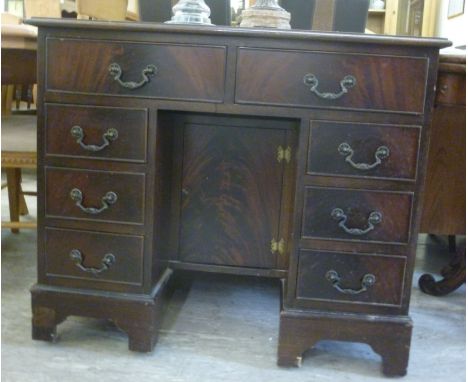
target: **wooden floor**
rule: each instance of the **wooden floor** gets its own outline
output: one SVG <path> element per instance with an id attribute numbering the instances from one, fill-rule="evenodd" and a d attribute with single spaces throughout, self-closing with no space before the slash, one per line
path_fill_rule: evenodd
<path id="1" fill-rule="evenodd" d="M 279 317 L 279 284 L 274 281 L 235 277 L 221 278 L 214 275 L 196 275 L 190 290 L 181 290 L 175 293 L 164 321 L 159 343 L 152 354 L 137 354 L 127 352 L 127 337 L 109 322 L 72 317 L 59 326 L 60 342 L 53 344 L 32 341 L 30 335 L 30 299 L 28 290 L 36 279 L 36 233 L 30 230 L 14 235 L 3 229 L 2 234 L 2 381 L 67 382 L 128 382 L 149 381 L 168 382 L 253 381 L 258 382 L 313 381 L 328 382 L 385 380 L 380 373 L 380 360 L 367 345 L 323 342 L 316 348 L 307 352 L 301 369 L 281 369 L 276 367 L 276 351 Z M 422 235 L 420 239 L 410 312 L 414 321 L 414 327 L 409 369 L 405 382 L 447 381 L 448 371 L 450 382 L 465 381 L 465 286 L 447 297 L 437 298 L 422 294 L 417 287 L 417 280 L 422 273 L 429 272 L 436 274 L 447 261 L 443 253 L 446 244 Z M 35 188 L 33 173 L 25 175 L 26 189 Z M 2 190 L 2 215 L 7 213 L 7 197 Z M 35 212 L 34 198 L 27 197 L 31 212 Z"/>

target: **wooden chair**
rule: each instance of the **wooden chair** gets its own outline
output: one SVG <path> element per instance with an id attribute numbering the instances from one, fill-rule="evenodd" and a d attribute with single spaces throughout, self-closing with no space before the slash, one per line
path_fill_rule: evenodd
<path id="1" fill-rule="evenodd" d="M 128 0 L 98 0 L 100 1 L 92 0 L 76 0 L 77 4 L 77 11 L 80 18 L 90 18 L 100 20 L 126 20 L 127 12 Z"/>
<path id="2" fill-rule="evenodd" d="M 1 166 L 6 173 L 9 203 L 10 221 L 2 221 L 2 228 L 10 228 L 13 233 L 18 233 L 20 228 L 36 228 L 36 222 L 20 222 L 20 215 L 24 215 L 28 214 L 28 209 L 25 200 L 24 195 L 37 195 L 37 192 L 29 192 L 23 191 L 21 183 L 22 179 L 21 169 L 35 169 L 37 165 L 36 143 L 37 119 L 35 115 L 13 115 L 6 117 L 2 117 Z"/>
<path id="3" fill-rule="evenodd" d="M 2 221 L 2 228 L 10 228 L 14 234 L 18 232 L 20 228 L 36 228 L 36 222 L 20 222 L 20 215 L 29 214 L 24 195 L 35 195 L 35 192 L 23 192 L 21 184 L 21 173 L 24 168 L 36 169 L 36 115 L 16 115 L 8 116 L 8 102 L 3 99 L 8 99 L 11 94 L 9 90 L 13 85 L 31 88 L 36 82 L 36 68 L 37 28 L 22 24 L 22 20 L 8 14 L 2 14 L 2 106 L 7 106 L 2 111 L 2 149 L 1 168 L 6 172 L 7 182 L 2 188 L 8 187 L 10 221 Z"/>

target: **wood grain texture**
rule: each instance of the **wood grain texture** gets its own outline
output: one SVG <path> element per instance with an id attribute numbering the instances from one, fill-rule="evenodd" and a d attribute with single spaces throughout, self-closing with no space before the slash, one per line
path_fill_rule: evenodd
<path id="1" fill-rule="evenodd" d="M 68 316 L 80 316 L 111 320 L 119 327 L 129 335 L 129 350 L 141 352 L 149 352 L 153 350 L 158 338 L 158 332 L 164 307 L 167 303 L 168 295 L 168 283 L 172 274 L 172 270 L 166 270 L 161 277 L 159 282 L 148 295 L 93 291 L 87 290 L 77 294 L 75 289 L 71 289 L 45 285 L 36 284 L 31 289 L 33 315 L 32 320 L 32 339 L 52 342 L 57 340 L 57 325 L 64 321 Z"/>
<path id="2" fill-rule="evenodd" d="M 283 163 L 277 162 L 277 148 L 285 143 L 285 130 L 277 129 L 258 128 L 233 124 L 229 126 L 213 124 L 208 120 L 204 123 L 194 123 L 186 122 L 184 128 L 184 147 L 182 185 L 182 205 L 179 259 L 186 262 L 267 268 L 275 268 L 277 253 L 271 253 L 270 244 L 272 239 L 277 240 L 279 222 L 283 176 Z"/>
<path id="3" fill-rule="evenodd" d="M 452 42 L 443 38 L 418 38 L 410 36 L 403 36 L 377 35 L 357 33 L 331 33 L 316 31 L 289 31 L 266 28 L 245 28 L 216 26 L 216 28 L 207 28 L 194 25 L 180 25 L 157 23 L 145 23 L 137 22 L 127 23 L 100 21 L 94 20 L 90 21 L 82 20 L 78 22 L 64 19 L 50 18 L 35 18 L 26 20 L 26 24 L 50 28 L 69 30 L 76 29 L 80 35 L 85 30 L 93 34 L 98 32 L 102 34 L 108 31 L 112 33 L 122 33 L 137 32 L 151 34 L 158 33 L 162 35 L 166 33 L 175 35 L 183 40 L 192 35 L 203 36 L 206 40 L 210 37 L 219 37 L 223 40 L 227 37 L 234 39 L 244 37 L 252 39 L 272 39 L 276 42 L 284 40 L 305 40 L 307 44 L 311 41 L 325 41 L 331 43 L 338 41 L 349 43 L 365 43 L 370 45 L 375 44 L 385 47 L 395 45 L 399 46 L 422 47 L 437 49 L 450 46 Z"/>
<path id="4" fill-rule="evenodd" d="M 409 240 L 409 233 L 411 221 L 412 203 L 412 194 L 406 193 L 378 192 L 374 191 L 333 189 L 329 188 L 307 187 L 306 191 L 303 217 L 302 238 L 325 238 L 329 239 L 384 242 L 406 244 Z M 331 214 L 336 207 L 342 209 L 348 218 L 345 224 L 349 229 L 356 228 L 363 230 L 369 226 L 368 220 L 371 213 L 375 211 L 382 213 L 382 220 L 372 231 L 360 236 L 347 233 L 339 225 L 340 221 L 334 219 Z"/>
<path id="5" fill-rule="evenodd" d="M 118 222 L 130 224 L 144 224 L 144 208 L 145 178 L 144 174 L 135 174 L 99 171 L 52 168 L 47 168 L 45 173 L 46 183 L 46 216 L 77 220 L 85 220 L 105 222 Z M 118 200 L 106 210 L 96 215 L 87 214 L 81 210 L 70 196 L 71 190 L 76 188 L 82 191 L 83 197 L 82 203 L 84 207 L 100 208 L 102 204 L 102 199 L 107 192 L 113 192 L 117 194 Z"/>
<path id="6" fill-rule="evenodd" d="M 391 305 L 401 306 L 402 299 L 406 259 L 402 257 L 362 254 L 323 252 L 300 250 L 299 268 L 297 290 L 298 299 L 339 301 L 355 304 Z M 341 279 L 339 285 L 343 288 L 355 290 L 361 289 L 361 283 L 364 275 L 371 274 L 375 276 L 376 282 L 364 292 L 354 295 L 344 294 L 335 289 L 330 281 L 326 279 L 326 273 L 331 270 L 337 271 Z M 339 310 L 343 311 L 341 305 Z M 389 273 L 393 277 L 388 277 Z"/>
<path id="7" fill-rule="evenodd" d="M 46 156 L 51 156 L 100 159 L 102 160 L 138 162 L 142 163 L 146 162 L 148 113 L 146 109 L 112 108 L 106 108 L 90 106 L 47 104 L 45 108 L 46 120 Z M 83 144 L 88 145 L 104 145 L 103 135 L 110 129 L 115 129 L 118 133 L 118 137 L 102 150 L 95 152 L 86 150 L 77 143 L 77 139 L 70 134 L 73 126 L 80 126 L 84 135 Z"/>
<path id="8" fill-rule="evenodd" d="M 84 231 L 47 228 L 45 241 L 46 249 L 46 274 L 52 284 L 70 287 L 87 288 L 115 291 L 132 291 L 139 290 L 135 287 L 141 287 L 143 279 L 143 237 L 124 235 L 107 234 Z M 107 254 L 112 254 L 115 258 L 115 263 L 110 266 L 108 270 L 96 275 L 91 274 L 79 269 L 70 257 L 70 252 L 75 249 L 79 250 L 83 258 L 82 266 L 101 269 L 103 257 Z"/>
<path id="9" fill-rule="evenodd" d="M 395 112 L 424 113 L 428 60 L 420 58 L 381 56 L 375 55 L 307 52 L 240 48 L 238 54 L 236 102 L 241 103 L 281 105 L 290 107 L 363 109 Z M 353 75 L 356 79 L 356 85 L 340 98 L 335 100 L 323 100 L 310 91 L 310 86 L 304 85 L 304 76 L 309 73 L 314 74 L 319 82 L 318 90 L 322 92 L 340 93 L 340 83 L 346 75 Z"/>
<path id="10" fill-rule="evenodd" d="M 426 185 L 425 186 L 421 227 L 421 232 L 443 235 L 463 235 L 466 231 L 466 73 L 466 63 L 458 58 L 445 57 L 440 59 L 444 62 L 440 67 L 438 82 L 436 103 L 432 122 Z M 451 63 L 453 65 L 448 67 L 441 66 Z"/>
<path id="11" fill-rule="evenodd" d="M 436 96 L 436 105 L 441 105 L 466 106 L 466 73 L 462 72 L 457 72 L 439 71 L 438 86 Z M 467 66 L 464 64 L 458 64 L 456 68 L 452 68 L 455 70 L 460 66 Z"/>
<path id="12" fill-rule="evenodd" d="M 419 150 L 420 128 L 415 126 L 409 127 L 361 123 L 348 123 L 325 121 L 311 121 L 308 156 L 308 174 L 323 174 L 333 176 L 343 176 L 397 179 L 415 181 Z M 384 146 L 389 149 L 389 156 L 381 159 L 381 164 L 369 170 L 358 170 L 345 160 L 347 156 L 341 155 L 338 149 L 341 143 L 347 143 L 354 152 L 351 158 L 353 162 L 358 164 L 362 163 L 371 165 L 376 163 L 376 152 L 379 147 Z"/>
<path id="13" fill-rule="evenodd" d="M 293 364 L 315 341 L 326 339 L 368 342 L 383 357 L 384 373 L 401 376 L 406 372 L 411 332 L 408 310 L 428 141 L 428 131 L 435 94 L 438 48 L 449 44 L 444 40 L 292 31 L 203 28 L 190 26 L 35 20 L 40 27 L 38 43 L 39 119 L 38 287 L 33 289 L 33 337 L 50 341 L 57 325 L 70 314 L 112 319 L 130 334 L 129 349 L 149 351 L 154 346 L 156 325 L 162 314 L 156 307 L 167 265 L 189 270 L 282 277 L 288 272 L 281 322 L 278 361 L 279 365 Z M 144 237 L 143 291 L 117 292 L 53 286 L 46 276 L 45 228 L 52 228 Z M 84 158 L 44 156 L 46 137 L 44 101 L 50 103 L 148 110 L 147 162 L 139 163 Z M 323 139 L 310 152 L 324 152 L 327 142 L 343 134 L 354 139 L 360 161 L 368 161 L 376 143 L 389 139 L 400 159 L 382 178 L 349 176 L 344 169 L 330 167 L 330 158 L 312 162 L 314 168 L 331 174 L 307 173 L 310 120 L 350 124 L 342 130 L 322 127 Z M 313 273 L 321 265 L 339 265 L 345 284 L 355 288 L 358 271 L 376 270 L 390 291 L 377 293 L 354 303 L 332 298 L 316 299 Z M 102 214 L 106 220 L 83 219 L 68 198 L 68 184 L 76 182 L 83 188 L 86 205 L 99 206 L 101 196 L 113 186 L 123 195 L 123 204 Z M 348 216 L 349 228 L 366 228 L 369 214 L 375 209 L 383 213 L 383 221 L 359 241 L 348 236 L 330 216 L 332 208 L 342 208 Z M 358 84 L 336 101 L 319 100 L 303 82 L 304 75 L 313 71 L 319 80 L 320 92 L 338 92 L 343 75 L 355 75 Z M 108 65 L 116 61 L 123 69 L 122 81 L 140 81 L 143 67 L 156 63 L 160 72 L 139 90 L 125 90 L 109 76 Z M 270 153 L 269 146 L 281 142 L 292 147 L 290 167 L 276 162 L 276 146 Z M 275 233 L 286 240 L 286 258 L 270 253 L 270 242 Z M 400 305 L 394 304 L 397 298 L 396 280 L 403 279 Z M 324 259 L 325 263 L 304 260 L 301 252 Z M 296 298 L 299 274 L 303 293 L 313 298 Z M 419 153 L 416 147 L 416 130 L 420 133 Z M 370 135 L 369 146 L 359 143 Z M 401 266 L 406 260 L 406 269 L 402 276 Z"/>
<path id="14" fill-rule="evenodd" d="M 59 39 L 51 38 L 47 40 L 48 57 L 55 57 L 47 61 L 47 89 L 53 90 L 77 92 L 93 94 L 128 95 L 144 97 L 194 100 L 198 99 L 213 102 L 223 102 L 224 93 L 226 47 L 189 46 L 180 45 L 129 43 L 111 43 L 107 41 L 89 41 L 70 39 Z M 109 74 L 108 66 L 113 63 L 118 63 L 122 69 L 122 81 L 133 81 L 138 82 L 142 80 L 142 71 L 148 65 L 155 65 L 158 69 L 156 74 L 150 78 L 150 82 L 138 89 L 131 90 L 121 87 Z M 70 74 L 70 68 L 73 68 L 73 75 Z"/>
<path id="15" fill-rule="evenodd" d="M 37 69 L 36 65 L 37 57 L 37 53 L 35 50 L 17 49 L 8 49 L 2 48 L 1 53 L 2 58 L 1 69 L 1 83 L 11 85 L 16 84 L 29 85 L 34 85 L 37 81 Z"/>
<path id="16" fill-rule="evenodd" d="M 428 178 L 425 186 L 424 203 L 421 232 L 444 235 L 461 235 L 466 233 L 466 120 L 466 109 L 462 107 L 455 108 L 448 106 L 440 105 L 435 108 L 431 136 L 428 169 Z"/>

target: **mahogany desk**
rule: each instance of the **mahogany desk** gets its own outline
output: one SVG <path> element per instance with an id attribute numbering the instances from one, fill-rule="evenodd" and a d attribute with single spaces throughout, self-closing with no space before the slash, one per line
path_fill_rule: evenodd
<path id="1" fill-rule="evenodd" d="M 284 366 L 299 365 L 303 352 L 322 339 L 368 342 L 383 358 L 383 373 L 390 375 L 406 374 L 412 325 L 408 310 L 420 213 L 420 195 L 425 175 L 428 130 L 434 97 L 439 49 L 450 44 L 445 40 L 271 30 L 246 30 L 223 27 L 202 28 L 170 25 L 36 19 L 29 23 L 39 26 L 39 173 L 38 284 L 32 288 L 33 339 L 54 340 L 57 327 L 69 314 L 111 319 L 128 334 L 130 350 L 151 351 L 156 342 L 164 292 L 173 270 L 183 269 L 278 278 L 284 280 L 277 364 Z"/>

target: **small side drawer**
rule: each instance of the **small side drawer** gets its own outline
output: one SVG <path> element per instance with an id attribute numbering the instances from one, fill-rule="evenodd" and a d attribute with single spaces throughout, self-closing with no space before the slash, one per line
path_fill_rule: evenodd
<path id="1" fill-rule="evenodd" d="M 404 287 L 404 280 L 406 265 L 406 258 L 394 256 L 327 252 L 320 252 L 301 250 L 299 256 L 296 298 L 301 299 L 379 305 L 400 306 Z"/>
<path id="2" fill-rule="evenodd" d="M 411 218 L 413 199 L 413 193 L 399 192 L 343 189 L 315 187 L 306 187 L 304 203 L 302 230 L 302 239 L 357 240 L 367 242 L 377 242 L 395 244 L 405 244 L 409 242 L 409 233 L 411 225 Z"/>
<path id="3" fill-rule="evenodd" d="M 364 177 L 394 179 L 414 181 L 416 177 L 420 139 L 420 128 L 416 126 L 404 126 L 324 121 L 310 121 L 310 131 L 307 173 L 311 175 L 319 175 Z"/>
<path id="4" fill-rule="evenodd" d="M 346 109 L 423 114 L 428 70 L 428 62 L 427 58 L 345 53 L 334 53 L 310 51 L 290 51 L 267 49 L 239 48 L 238 53 L 236 91 L 235 102 L 246 104 L 265 104 L 294 107 Z"/>
<path id="5" fill-rule="evenodd" d="M 46 43 L 47 47 L 46 78 L 46 90 L 91 94 L 114 95 L 139 97 L 193 100 L 221 103 L 224 99 L 224 91 L 226 60 L 226 46 L 216 46 L 122 42 L 65 38 L 48 38 Z"/>
<path id="6" fill-rule="evenodd" d="M 147 109 L 134 109 L 50 104 L 46 104 L 45 108 L 46 122 L 46 156 L 63 157 L 77 157 L 146 163 L 148 113 Z"/>
<path id="7" fill-rule="evenodd" d="M 46 217 L 80 220 L 87 220 L 142 225 L 144 221 L 145 174 L 139 173 L 120 173 L 104 171 L 65 169 L 46 167 L 45 171 L 46 189 Z"/>
<path id="8" fill-rule="evenodd" d="M 91 288 L 113 290 L 119 285 L 141 286 L 143 281 L 143 254 L 144 242 L 143 237 L 137 236 L 108 234 L 85 231 L 45 228 L 45 271 L 48 278 L 54 280 L 54 283 L 67 286 L 77 280 L 86 281 L 86 285 Z"/>

